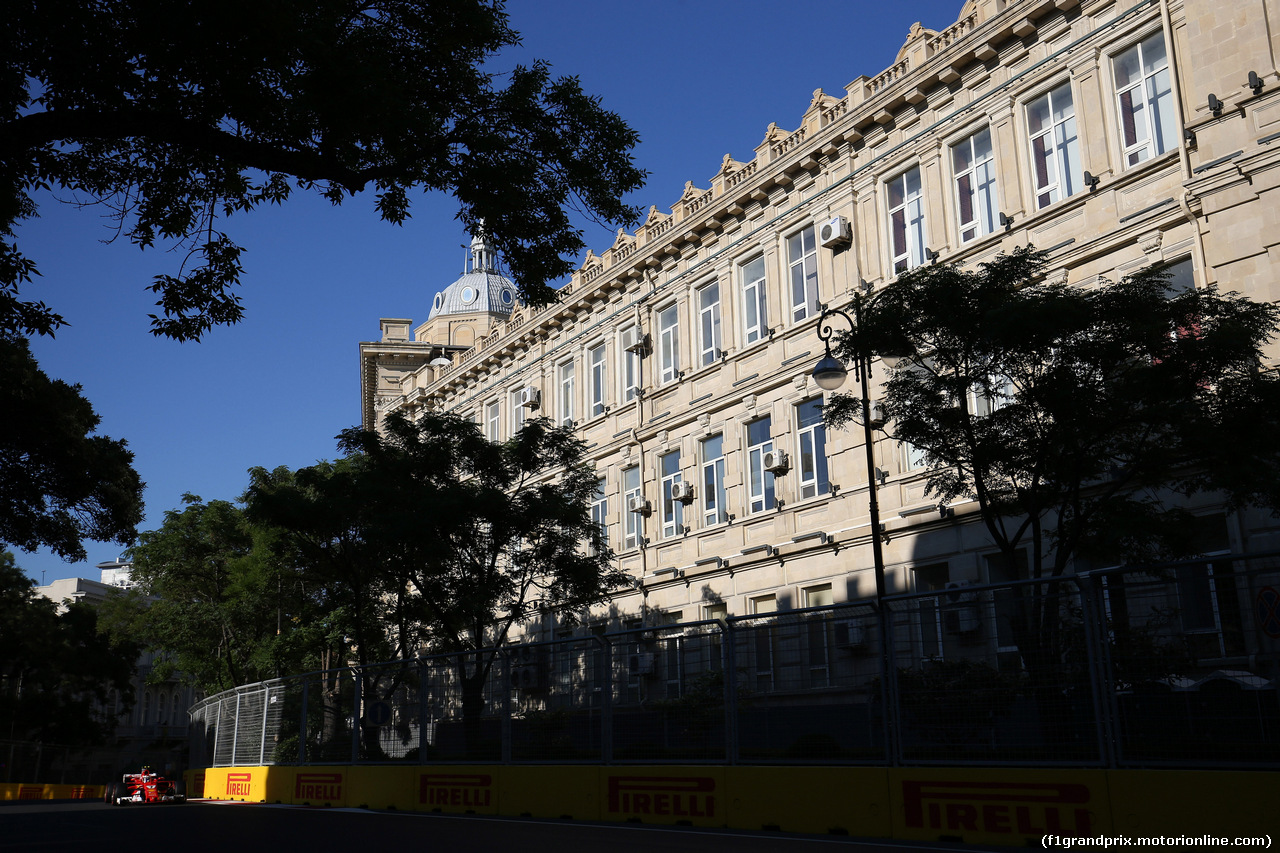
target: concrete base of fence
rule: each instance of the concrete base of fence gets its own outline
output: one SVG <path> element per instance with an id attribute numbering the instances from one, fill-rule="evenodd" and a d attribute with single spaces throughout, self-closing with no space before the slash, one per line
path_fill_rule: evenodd
<path id="1" fill-rule="evenodd" d="M 42 784 L 16 783 L 0 783 L 0 801 L 35 800 L 58 800 L 103 799 L 105 795 L 105 785 Z"/>
<path id="2" fill-rule="evenodd" d="M 223 800 L 432 812 L 694 825 L 919 840 L 1040 846 L 1042 836 L 1272 836 L 1280 840 L 1280 774 L 1265 771 L 1117 770 L 958 768 L 486 765 L 239 767 L 187 771 L 189 796 Z"/>

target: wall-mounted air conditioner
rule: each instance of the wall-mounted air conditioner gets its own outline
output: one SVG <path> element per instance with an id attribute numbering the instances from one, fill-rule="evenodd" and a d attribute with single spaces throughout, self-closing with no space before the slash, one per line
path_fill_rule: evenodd
<path id="1" fill-rule="evenodd" d="M 786 472 L 790 467 L 788 454 L 783 450 L 774 450 L 763 453 L 763 465 L 764 469 L 776 475 Z"/>
<path id="2" fill-rule="evenodd" d="M 672 499 L 688 505 L 693 502 L 695 495 L 693 483 L 681 482 L 672 483 L 671 492 Z"/>
<path id="3" fill-rule="evenodd" d="M 520 389 L 518 400 L 520 406 L 534 410 L 540 407 L 541 400 L 541 394 L 540 390 L 531 386 Z"/>
<path id="4" fill-rule="evenodd" d="M 820 224 L 818 231 L 819 244 L 826 248 L 833 248 L 851 242 L 851 229 L 849 220 L 843 216 L 836 216 Z"/>

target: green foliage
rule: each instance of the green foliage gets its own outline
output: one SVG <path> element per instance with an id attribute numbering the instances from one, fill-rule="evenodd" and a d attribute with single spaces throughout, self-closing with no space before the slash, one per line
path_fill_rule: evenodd
<path id="1" fill-rule="evenodd" d="M 133 456 L 123 441 L 93 434 L 100 420 L 77 386 L 51 379 L 38 368 L 25 339 L 0 332 L 0 410 L 6 414 L 0 421 L 0 541 L 30 552 L 43 545 L 68 560 L 84 560 L 83 539 L 131 543 L 142 512 L 142 482 L 131 466 Z"/>
<path id="2" fill-rule="evenodd" d="M 926 453 L 929 492 L 943 499 L 976 498 L 993 541 L 1011 561 L 1030 544 L 1029 572 L 1034 578 L 1062 575 L 1074 554 L 1146 559 L 1190 553 L 1194 543 L 1179 498 L 1202 490 L 1218 490 L 1231 505 L 1280 506 L 1280 448 L 1268 433 L 1280 417 L 1280 383 L 1274 373 L 1259 371 L 1263 347 L 1275 335 L 1280 308 L 1209 288 L 1170 293 L 1167 274 L 1154 268 L 1088 288 L 1044 281 L 1045 254 L 1026 247 L 969 271 L 949 264 L 914 269 L 864 303 L 862 327 L 841 339 L 840 355 L 848 360 L 864 353 L 909 352 L 885 384 L 883 402 L 893 435 Z M 857 399 L 840 395 L 826 409 L 827 420 L 838 425 L 858 417 Z"/>
<path id="3" fill-rule="evenodd" d="M 152 677 L 165 679 L 175 670 L 208 693 L 318 666 L 327 640 L 325 615 L 306 579 L 281 553 L 278 530 L 249 523 L 242 508 L 225 501 L 202 502 L 197 496 L 185 495 L 185 509 L 167 512 L 161 529 L 145 532 L 131 553 L 136 591 L 103 604 L 103 620 L 116 635 L 136 637 L 165 655 L 157 663 Z"/>
<path id="4" fill-rule="evenodd" d="M 36 595 L 33 582 L 18 569 L 10 552 L 0 552 L 0 734 L 7 738 L 75 745 L 101 744 L 117 722 L 102 709 L 111 707 L 112 691 L 118 691 L 127 711 L 133 694 L 130 683 L 140 646 L 127 641 L 113 641 L 98 630 L 96 608 L 78 601 L 59 613 L 56 604 Z"/>
<path id="5" fill-rule="evenodd" d="M 244 310 L 234 288 L 239 283 L 241 249 L 222 229 L 222 220 L 261 205 L 283 203 L 295 189 L 316 191 L 336 205 L 372 186 L 379 216 L 396 224 L 409 217 L 414 190 L 452 192 L 468 227 L 484 220 L 528 303 L 540 305 L 555 299 L 546 282 L 568 273 L 584 244 L 565 209 L 576 207 L 604 221 L 631 223 L 638 213 L 619 199 L 644 182 L 630 155 L 637 134 L 571 78 L 554 78 L 543 63 L 511 70 L 501 87 L 483 65 L 519 41 L 499 0 L 386 0 L 357 4 L 327 0 L 292 2 L 110 0 L 89 4 L 64 0 L 15 0 L 7 4 L 0 39 L 0 329 L 49 334 L 64 321 L 42 304 L 22 301 L 18 290 L 37 270 L 18 248 L 15 224 L 37 214 L 36 198 L 48 189 L 65 190 L 112 213 L 122 233 L 140 247 L 173 241 L 189 250 L 180 272 L 155 276 L 159 313 L 152 315 L 153 332 L 180 340 L 197 339 L 214 325 L 238 322 Z"/>

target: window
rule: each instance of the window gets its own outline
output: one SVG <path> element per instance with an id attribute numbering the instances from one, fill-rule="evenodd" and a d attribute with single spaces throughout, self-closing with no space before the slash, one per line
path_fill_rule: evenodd
<path id="1" fill-rule="evenodd" d="M 494 399 L 485 406 L 485 414 L 486 434 L 489 441 L 494 442 L 498 442 L 501 436 L 500 415 L 500 401 Z"/>
<path id="2" fill-rule="evenodd" d="M 996 183 L 991 133 L 989 127 L 952 147 L 953 170 L 956 189 L 960 239 L 964 243 L 993 232 L 998 205 L 996 197 Z"/>
<path id="3" fill-rule="evenodd" d="M 830 671 L 829 667 L 830 643 L 829 631 L 830 615 L 825 613 L 808 617 L 805 622 L 806 652 L 810 687 L 825 687 L 830 685 Z M 804 607 L 820 607 L 829 606 L 834 603 L 831 584 L 806 588 L 802 590 Z"/>
<path id="4" fill-rule="evenodd" d="M 1022 671 L 1021 655 L 1017 643 L 1016 627 L 1025 617 L 1022 597 L 1016 589 L 1005 587 L 991 591 L 994 614 L 997 651 L 997 667 L 1002 671 Z M 1029 578 L 1028 557 L 1027 550 L 1017 550 L 1012 560 L 1004 553 L 984 555 L 990 582 L 994 585 Z"/>
<path id="5" fill-rule="evenodd" d="M 742 267 L 741 273 L 743 285 L 743 301 L 744 343 L 749 344 L 757 341 L 768 335 L 765 281 L 765 265 L 763 257 L 751 261 Z"/>
<path id="6" fill-rule="evenodd" d="M 1176 143 L 1170 74 L 1166 50 L 1162 34 L 1157 33 L 1114 58 L 1113 65 L 1125 165 L 1134 165 L 1169 150 Z"/>
<path id="7" fill-rule="evenodd" d="M 521 403 L 521 389 L 512 392 L 511 397 L 512 429 L 513 435 L 521 429 L 525 422 L 527 414 L 526 408 Z"/>
<path id="8" fill-rule="evenodd" d="M 708 646 L 706 658 L 708 668 L 713 671 L 721 671 L 724 665 L 722 640 L 723 634 L 720 630 L 712 629 L 708 631 Z M 703 606 L 703 620 L 718 620 L 723 621 L 728 618 L 728 607 L 726 603 L 721 602 Z"/>
<path id="9" fill-rule="evenodd" d="M 680 451 L 673 451 L 660 457 L 662 499 L 662 534 L 664 538 L 674 537 L 684 533 L 683 518 L 683 503 L 672 496 L 673 487 L 682 482 L 682 474 L 680 468 Z"/>
<path id="10" fill-rule="evenodd" d="M 926 465 L 926 455 L 924 451 L 909 442 L 904 441 L 900 443 L 900 448 L 903 471 L 909 471 L 925 467 Z"/>
<path id="11" fill-rule="evenodd" d="M 897 274 L 923 264 L 925 243 L 923 198 L 920 171 L 918 167 L 906 172 L 888 183 L 888 206 L 893 272 Z"/>
<path id="12" fill-rule="evenodd" d="M 598 527 L 605 542 L 608 543 L 608 502 L 606 492 L 606 478 L 599 478 L 597 482 L 597 489 L 591 504 L 591 515 L 593 523 Z"/>
<path id="13" fill-rule="evenodd" d="M 699 289 L 697 293 L 699 316 L 700 348 L 700 365 L 705 366 L 714 363 L 722 354 L 720 295 L 718 283 L 711 283 Z"/>
<path id="14" fill-rule="evenodd" d="M 827 493 L 830 489 L 825 448 L 825 425 L 822 418 L 822 398 L 816 398 L 797 406 L 799 487 L 801 499 Z"/>
<path id="15" fill-rule="evenodd" d="M 1176 570 L 1176 586 L 1179 616 L 1188 650 L 1197 660 L 1210 659 L 1241 655 L 1246 652 L 1238 584 L 1231 560 L 1215 559 L 1210 561 L 1180 565 Z M 1193 534 L 1197 551 L 1206 556 L 1229 553 L 1230 541 L 1223 514 L 1196 517 L 1193 522 Z"/>
<path id="16" fill-rule="evenodd" d="M 770 692 L 774 686 L 773 667 L 775 629 L 772 622 L 763 621 L 751 623 L 750 631 L 754 634 L 755 682 L 756 690 L 760 692 Z M 756 614 L 771 614 L 777 611 L 776 596 L 771 594 L 750 599 L 751 613 Z"/>
<path id="17" fill-rule="evenodd" d="M 1032 155 L 1037 209 L 1043 208 L 1052 203 L 1075 194 L 1080 186 L 1079 141 L 1077 135 L 1070 83 L 1067 82 L 1027 105 L 1027 117 Z"/>
<path id="18" fill-rule="evenodd" d="M 589 350 L 588 357 L 590 375 L 589 379 L 590 387 L 590 416 L 595 417 L 605 413 L 606 405 L 606 373 L 605 364 L 606 350 L 605 345 L 602 343 Z"/>
<path id="19" fill-rule="evenodd" d="M 771 452 L 774 448 L 771 436 L 771 418 L 767 416 L 747 424 L 749 491 L 749 511 L 755 513 L 771 509 L 775 507 L 774 477 L 772 473 L 764 470 L 764 454 Z"/>
<path id="20" fill-rule="evenodd" d="M 576 380 L 576 373 L 574 361 L 566 361 L 559 366 L 559 420 L 563 426 L 573 426 L 574 416 L 574 400 Z"/>
<path id="21" fill-rule="evenodd" d="M 970 388 L 968 404 L 970 412 L 974 417 L 984 417 L 1002 408 L 1011 402 L 1015 393 L 1015 389 L 1011 380 L 1006 376 L 993 376 L 988 379 L 987 387 L 977 383 Z"/>
<path id="22" fill-rule="evenodd" d="M 624 518 L 624 538 L 623 545 L 624 549 L 637 548 L 640 539 L 643 535 L 643 520 L 641 514 L 629 510 L 633 498 L 640 499 L 641 493 L 640 470 L 637 465 L 624 470 L 622 476 L 622 511 Z"/>
<path id="23" fill-rule="evenodd" d="M 724 482 L 725 474 L 725 458 L 723 452 L 723 435 L 716 435 L 701 441 L 702 475 L 701 482 L 704 511 L 703 525 L 708 526 L 728 521 L 728 515 Z"/>
<path id="24" fill-rule="evenodd" d="M 659 356 L 659 385 L 677 380 L 679 373 L 679 328 L 678 305 L 673 304 L 658 313 Z"/>
<path id="25" fill-rule="evenodd" d="M 793 320 L 798 322 L 819 312 L 815 229 L 811 226 L 787 239 L 792 297 Z"/>
<path id="26" fill-rule="evenodd" d="M 620 334 L 620 346 L 622 354 L 621 387 L 621 401 L 626 402 L 636 399 L 640 385 L 641 367 L 641 338 L 638 326 L 631 326 L 622 330 Z"/>
<path id="27" fill-rule="evenodd" d="M 944 650 L 943 639 L 943 610 L 948 607 L 957 612 L 958 604 L 951 602 L 944 604 L 943 596 L 949 577 L 949 569 L 946 563 L 912 567 L 915 578 L 915 588 L 917 592 L 935 592 L 939 595 L 914 599 L 917 635 L 922 659 L 942 659 Z M 976 612 L 972 604 L 967 604 L 971 611 Z"/>

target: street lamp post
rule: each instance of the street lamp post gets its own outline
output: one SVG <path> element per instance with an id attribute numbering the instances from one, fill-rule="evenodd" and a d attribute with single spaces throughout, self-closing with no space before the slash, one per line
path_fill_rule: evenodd
<path id="1" fill-rule="evenodd" d="M 896 675 L 890 647 L 890 633 L 888 617 L 883 601 L 886 594 L 886 583 L 879 510 L 869 387 L 871 355 L 864 353 L 857 357 L 858 381 L 860 385 L 862 418 L 868 478 L 868 493 L 876 590 L 875 602 L 881 649 L 883 671 L 882 675 L 884 710 L 883 717 L 887 756 L 892 764 L 898 763 L 897 730 L 894 719 L 898 706 L 896 692 Z M 816 384 L 825 391 L 834 391 L 842 386 L 849 372 L 832 354 L 831 341 L 835 331 L 830 321 L 837 316 L 849 324 L 851 330 L 860 327 L 862 319 L 862 294 L 856 293 L 853 300 L 853 318 L 841 310 L 824 305 L 818 326 L 818 334 L 825 346 L 825 354 L 812 371 Z M 881 355 L 882 360 L 890 367 L 899 359 L 895 356 Z"/>
<path id="2" fill-rule="evenodd" d="M 877 491 L 873 430 L 871 424 L 871 402 L 869 393 L 870 355 L 857 357 L 858 381 L 861 387 L 861 405 L 868 478 L 869 512 L 873 534 L 872 539 L 877 605 L 886 594 L 885 572 Z M 825 391 L 834 391 L 841 387 L 849 372 L 831 352 L 831 339 L 835 332 L 830 320 L 838 315 L 854 329 L 861 324 L 862 295 L 856 293 L 853 302 L 854 318 L 841 310 L 824 306 L 818 325 L 818 334 L 825 347 L 825 355 L 814 368 L 813 376 L 817 385 Z"/>

